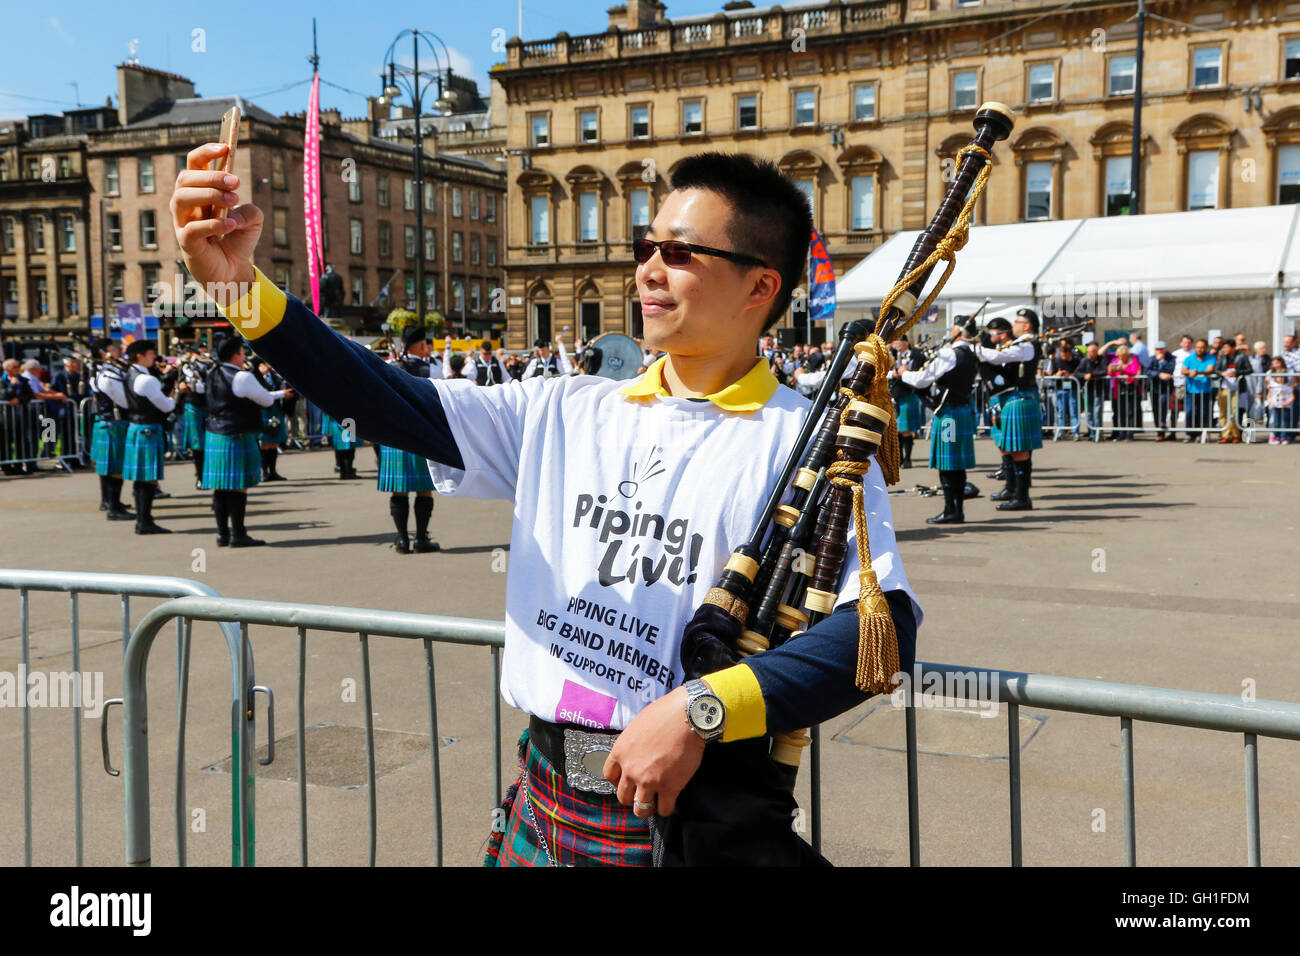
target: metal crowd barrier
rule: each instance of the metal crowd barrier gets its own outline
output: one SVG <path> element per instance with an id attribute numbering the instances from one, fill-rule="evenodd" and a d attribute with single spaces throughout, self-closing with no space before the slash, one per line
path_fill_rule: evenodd
<path id="1" fill-rule="evenodd" d="M 29 591 L 69 593 L 72 660 L 72 672 L 81 675 L 79 597 L 82 593 L 120 596 L 123 651 L 125 657 L 131 634 L 130 597 L 175 598 L 182 595 L 220 596 L 212 587 L 192 580 L 161 576 L 40 570 L 0 569 L 0 589 L 19 591 L 21 664 L 24 675 L 30 671 Z M 83 864 L 82 708 L 78 698 L 73 709 L 74 823 L 76 866 Z M 23 823 L 25 865 L 32 865 L 31 732 L 29 707 L 22 709 L 23 735 Z M 233 663 L 240 659 L 250 688 L 254 670 L 252 650 L 237 627 L 225 623 L 221 628 L 232 660 L 232 681 L 242 672 Z M 184 713 L 188 688 L 189 629 L 176 621 L 178 713 Z M 252 745 L 255 729 L 252 719 L 239 720 L 240 711 L 232 711 L 234 748 L 237 755 L 246 754 Z M 185 787 L 183 773 L 184 748 L 182 736 L 176 778 L 178 806 L 183 806 Z M 232 684 L 232 701 L 240 701 L 240 689 Z M 233 786 L 234 799 L 239 799 L 238 786 Z M 244 646 L 245 654 L 239 658 L 239 647 Z M 112 702 L 105 701 L 104 716 Z M 251 806 L 248 815 L 251 826 Z"/>
<path id="2" fill-rule="evenodd" d="M 491 647 L 492 660 L 493 805 L 502 799 L 501 741 L 500 650 L 504 642 L 504 623 L 498 622 L 380 610 L 209 597 L 181 597 L 158 606 L 142 619 L 126 646 L 123 681 L 126 808 L 126 864 L 147 866 L 151 861 L 146 676 L 149 652 L 157 635 L 169 620 L 188 627 L 194 620 L 238 623 L 241 644 L 248 645 L 248 626 L 253 623 L 298 630 L 297 733 L 300 864 L 308 863 L 305 746 L 306 633 L 309 629 L 358 634 L 359 641 L 365 719 L 368 804 L 369 866 L 376 864 L 378 824 L 372 696 L 370 674 L 369 638 L 377 635 L 423 642 L 429 727 L 435 863 L 441 866 L 443 855 L 441 779 L 433 642 Z M 237 806 L 247 806 L 252 785 L 250 749 L 244 748 L 233 759 Z M 237 814 L 241 823 L 235 865 L 254 865 L 249 818 Z M 178 860 L 185 866 L 187 826 L 184 801 L 178 793 L 174 806 Z M 232 673 L 232 686 L 239 686 L 238 713 L 252 714 L 252 673 Z M 186 718 L 183 699 L 180 706 L 178 736 L 182 755 Z M 274 755 L 272 739 L 266 762 L 270 763 Z M 268 693 L 268 726 L 273 705 Z M 183 777 L 178 758 L 177 781 Z"/>
<path id="3" fill-rule="evenodd" d="M 34 400 L 25 405 L 0 404 L 0 465 L 6 468 L 45 461 L 53 461 L 70 471 L 69 460 L 87 463 L 90 448 L 91 398 L 79 401 Z"/>
<path id="4" fill-rule="evenodd" d="M 377 801 L 368 637 L 385 636 L 423 641 L 431 758 L 433 829 L 436 864 L 443 864 L 442 806 L 433 648 L 434 641 L 491 647 L 493 659 L 494 804 L 502 794 L 498 649 L 503 645 L 503 625 L 499 622 L 375 610 L 205 597 L 182 597 L 156 607 L 142 620 L 128 643 L 124 671 L 124 714 L 127 864 L 146 865 L 151 861 L 146 680 L 148 656 L 156 635 L 169 620 L 238 622 L 243 644 L 250 623 L 298 630 L 297 732 L 300 864 L 307 865 L 307 836 L 304 691 L 307 629 L 354 633 L 359 636 L 366 721 L 369 863 L 375 865 L 377 848 Z M 1008 727 L 1009 823 L 1012 864 L 1022 865 L 1020 706 L 1120 718 L 1126 864 L 1136 866 L 1133 721 L 1140 721 L 1242 734 L 1245 748 L 1245 792 L 1248 865 L 1261 865 L 1257 741 L 1260 736 L 1300 740 L 1300 704 L 1267 700 L 1245 701 L 1236 697 L 1142 686 L 921 662 L 904 694 L 910 865 L 920 866 L 920 831 L 915 702 L 916 687 L 942 686 L 957 700 L 1006 703 Z M 183 803 L 175 804 L 178 857 L 184 863 L 186 831 Z M 252 682 L 241 674 L 233 681 L 241 690 L 239 710 L 249 712 Z M 251 750 L 239 754 L 237 781 L 251 787 L 248 766 Z M 241 863 L 253 862 L 247 829 L 239 842 L 248 851 Z M 184 711 L 179 716 L 183 747 Z"/>

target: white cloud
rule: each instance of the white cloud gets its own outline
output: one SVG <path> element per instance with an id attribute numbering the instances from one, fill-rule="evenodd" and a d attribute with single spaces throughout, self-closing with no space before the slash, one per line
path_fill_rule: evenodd
<path id="1" fill-rule="evenodd" d="M 63 27 L 58 17 L 48 17 L 48 25 L 69 45 L 75 43 L 74 39 Z"/>

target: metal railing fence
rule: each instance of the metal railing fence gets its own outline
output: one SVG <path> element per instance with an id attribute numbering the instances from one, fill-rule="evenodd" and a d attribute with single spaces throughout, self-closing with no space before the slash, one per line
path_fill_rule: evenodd
<path id="1" fill-rule="evenodd" d="M 90 448 L 90 429 L 93 423 L 92 399 L 87 398 L 80 401 L 34 400 L 25 404 L 0 404 L 0 465 L 7 469 L 18 465 L 35 464 L 42 461 L 53 461 L 70 471 L 68 461 L 87 462 Z"/>
<path id="2" fill-rule="evenodd" d="M 72 671 L 81 674 L 80 594 L 112 595 L 120 597 L 123 652 L 124 659 L 131 634 L 131 597 L 175 598 L 184 595 L 199 595 L 220 598 L 219 593 L 206 584 L 183 578 L 135 574 L 116 574 L 46 570 L 0 569 L 0 590 L 18 591 L 22 672 L 27 675 L 30 665 L 30 621 L 29 592 L 63 592 L 69 594 Z M 79 699 L 73 707 L 74 823 L 76 866 L 83 865 L 82 709 Z M 32 865 L 31 726 L 30 707 L 23 706 L 23 830 L 25 865 Z M 224 624 L 221 628 L 232 662 L 232 681 L 238 676 L 234 661 L 242 659 L 249 682 L 254 674 L 252 650 L 234 624 Z M 184 714 L 188 689 L 189 631 L 176 621 L 178 714 Z M 234 711 L 232 728 L 234 752 L 241 755 L 249 749 L 256 729 L 251 720 L 241 721 Z M 176 781 L 179 806 L 183 806 L 185 787 L 183 773 L 178 769 Z M 240 700 L 240 689 L 232 683 L 232 701 Z M 183 737 L 178 756 L 178 768 L 184 765 Z M 238 657 L 241 645 L 246 653 Z"/>

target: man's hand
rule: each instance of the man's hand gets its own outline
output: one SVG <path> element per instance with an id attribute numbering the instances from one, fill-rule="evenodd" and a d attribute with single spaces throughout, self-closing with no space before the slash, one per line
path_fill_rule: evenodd
<path id="1" fill-rule="evenodd" d="M 187 156 L 187 168 L 178 174 L 170 204 L 174 227 L 186 267 L 201 285 L 238 282 L 241 295 L 255 280 L 253 256 L 262 228 L 263 214 L 252 204 L 237 205 L 239 198 L 234 191 L 240 184 L 237 176 L 208 169 L 211 160 L 225 155 L 227 148 L 224 144 L 210 143 L 193 149 Z M 207 209 L 214 205 L 230 208 L 223 219 L 206 219 Z"/>
<path id="2" fill-rule="evenodd" d="M 617 797 L 624 805 L 632 805 L 634 801 L 652 805 L 651 809 L 633 808 L 636 817 L 647 818 L 656 812 L 664 817 L 674 813 L 676 798 L 699 767 L 706 744 L 690 727 L 685 717 L 686 693 L 684 687 L 679 687 L 645 707 L 618 737 L 604 766 L 605 779 L 617 785 Z"/>
<path id="3" fill-rule="evenodd" d="M 286 400 L 294 398 L 296 394 L 291 387 L 286 387 L 284 390 L 284 394 L 283 398 Z"/>

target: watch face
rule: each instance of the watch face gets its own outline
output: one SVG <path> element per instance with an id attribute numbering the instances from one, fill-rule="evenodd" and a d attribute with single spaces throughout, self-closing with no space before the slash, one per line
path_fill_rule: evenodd
<path id="1" fill-rule="evenodd" d="M 717 729 L 721 724 L 723 717 L 723 710 L 716 698 L 706 696 L 695 700 L 690 706 L 689 715 L 692 724 L 699 729 L 706 732 Z"/>

